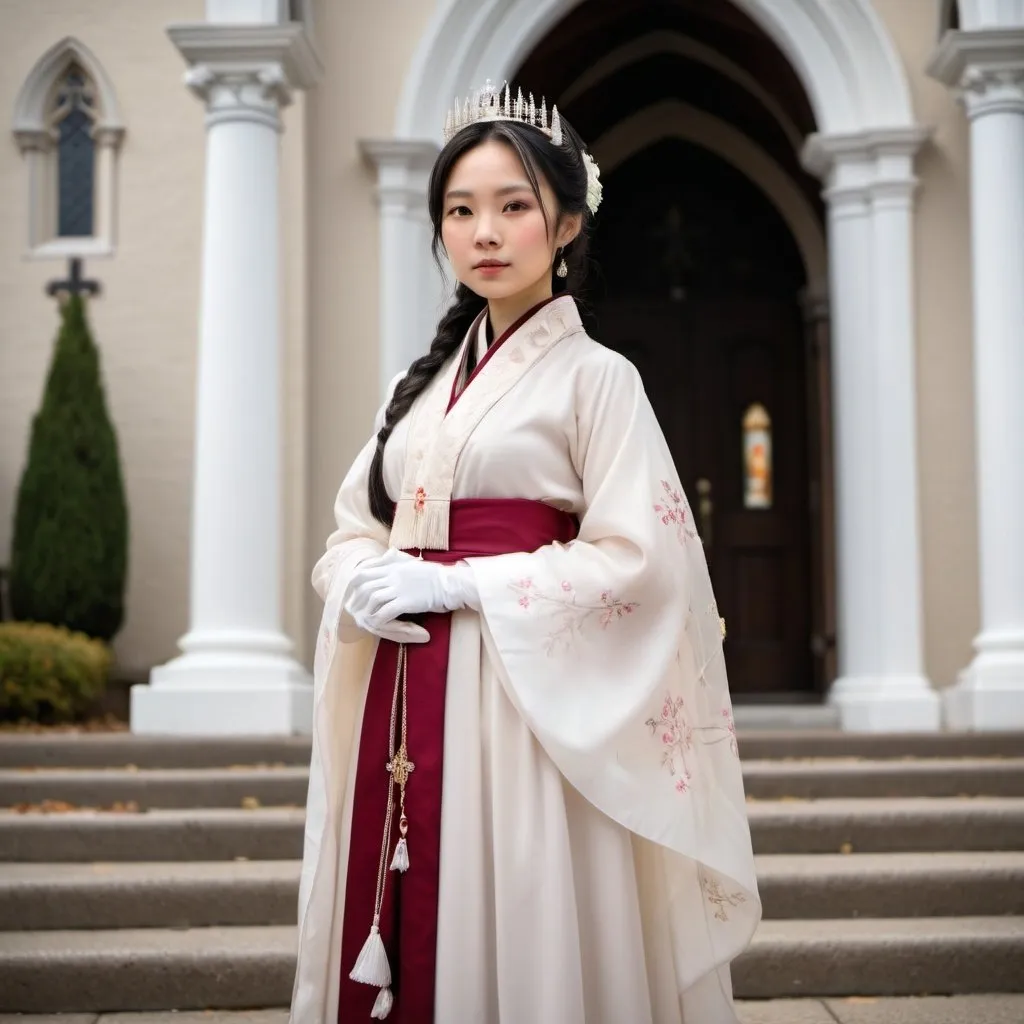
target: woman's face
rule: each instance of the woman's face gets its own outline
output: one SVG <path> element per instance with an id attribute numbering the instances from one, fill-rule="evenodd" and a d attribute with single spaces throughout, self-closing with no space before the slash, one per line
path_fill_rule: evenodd
<path id="1" fill-rule="evenodd" d="M 463 154 L 453 167 L 445 190 L 441 238 L 457 279 L 477 294 L 490 301 L 511 299 L 520 295 L 539 299 L 551 294 L 551 270 L 555 249 L 565 245 L 578 231 L 578 218 L 567 217 L 556 227 L 557 203 L 548 183 L 540 176 L 540 188 L 549 223 L 531 188 L 520 158 L 510 146 L 491 138 Z M 548 222 L 552 227 L 552 235 L 548 235 Z"/>

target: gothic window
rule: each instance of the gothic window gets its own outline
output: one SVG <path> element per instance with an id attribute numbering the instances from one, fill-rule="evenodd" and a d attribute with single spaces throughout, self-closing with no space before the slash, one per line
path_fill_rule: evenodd
<path id="1" fill-rule="evenodd" d="M 115 243 L 116 167 L 118 150 L 124 134 L 113 87 L 95 56 L 83 45 L 70 37 L 50 49 L 35 65 L 22 87 L 15 105 L 14 136 L 24 156 L 27 175 L 27 217 L 28 255 L 38 258 L 112 255 Z"/>
<path id="2" fill-rule="evenodd" d="M 95 145 L 93 134 L 95 115 L 95 88 L 79 66 L 72 63 L 68 67 L 55 92 L 51 123 L 57 142 L 57 181 L 58 237 L 90 237 L 93 232 L 94 211 Z"/>

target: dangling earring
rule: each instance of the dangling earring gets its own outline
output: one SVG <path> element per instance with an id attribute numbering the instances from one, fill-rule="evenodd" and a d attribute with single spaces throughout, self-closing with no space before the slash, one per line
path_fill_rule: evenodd
<path id="1" fill-rule="evenodd" d="M 564 257 L 563 255 L 558 264 L 555 272 L 557 276 L 564 279 L 568 276 L 568 268 Z M 560 254 L 563 250 L 559 250 Z"/>

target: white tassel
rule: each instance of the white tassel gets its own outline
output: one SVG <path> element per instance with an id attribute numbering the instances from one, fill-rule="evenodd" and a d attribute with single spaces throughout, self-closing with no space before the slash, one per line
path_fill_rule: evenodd
<path id="1" fill-rule="evenodd" d="M 394 871 L 398 871 L 403 873 L 409 869 L 410 864 L 406 839 L 403 837 L 398 840 L 390 869 Z"/>
<path id="2" fill-rule="evenodd" d="M 380 990 L 371 1013 L 371 1019 L 385 1019 L 389 1014 L 393 1006 L 393 997 L 389 988 L 385 987 Z"/>
<path id="3" fill-rule="evenodd" d="M 350 978 L 355 981 L 385 988 L 391 984 L 391 972 L 385 948 L 376 922 L 371 928 L 369 935 L 350 974 Z"/>

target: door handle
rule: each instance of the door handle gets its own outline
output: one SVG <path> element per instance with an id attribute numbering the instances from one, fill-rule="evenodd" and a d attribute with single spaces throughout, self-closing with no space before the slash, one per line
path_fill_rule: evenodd
<path id="1" fill-rule="evenodd" d="M 699 478 L 696 483 L 697 490 L 699 498 L 698 503 L 698 512 L 700 519 L 700 535 L 705 548 L 710 548 L 712 544 L 713 518 L 714 507 L 712 495 L 712 485 L 710 480 L 706 478 Z"/>

